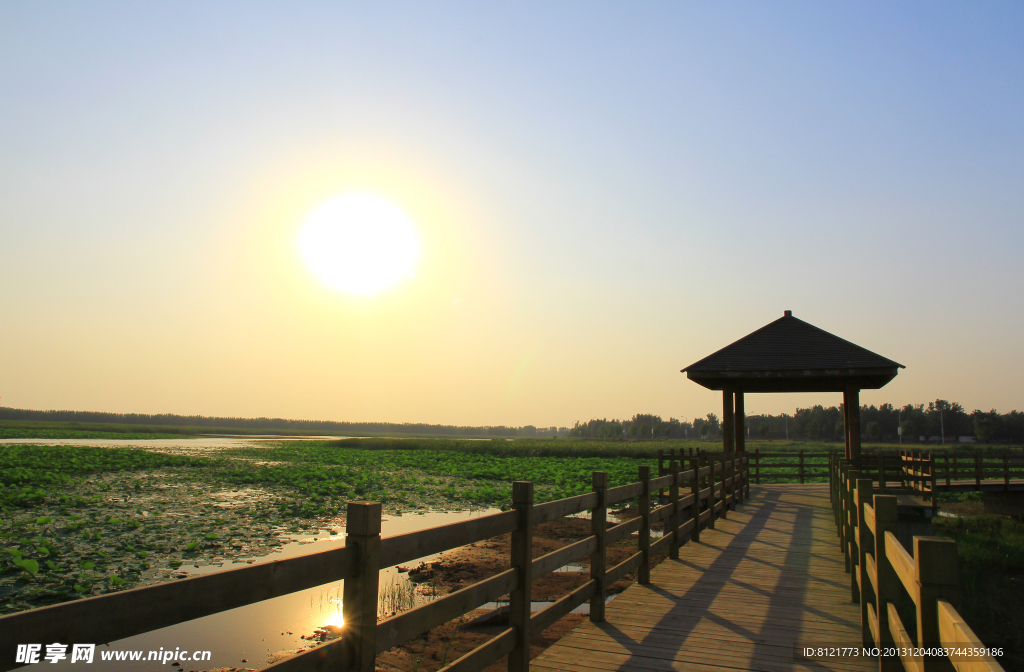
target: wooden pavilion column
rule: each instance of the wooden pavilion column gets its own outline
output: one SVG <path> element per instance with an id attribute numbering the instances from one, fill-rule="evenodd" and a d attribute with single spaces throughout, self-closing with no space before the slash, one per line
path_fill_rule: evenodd
<path id="1" fill-rule="evenodd" d="M 844 421 L 846 440 L 846 460 L 858 460 L 861 455 L 859 387 L 848 387 L 844 392 Z"/>
<path id="2" fill-rule="evenodd" d="M 745 424 L 744 394 L 741 390 L 735 393 L 735 448 L 737 453 L 741 453 L 745 452 L 745 435 L 746 431 Z"/>
<path id="3" fill-rule="evenodd" d="M 734 404 L 734 393 L 730 390 L 723 390 L 723 417 L 722 424 L 724 443 L 723 449 L 724 455 L 728 458 L 732 456 L 734 452 L 735 429 Z"/>
<path id="4" fill-rule="evenodd" d="M 844 451 L 844 456 L 847 461 L 850 459 L 850 424 L 849 409 L 850 407 L 848 390 L 843 390 L 843 412 L 844 434 L 844 442 L 845 446 Z"/>

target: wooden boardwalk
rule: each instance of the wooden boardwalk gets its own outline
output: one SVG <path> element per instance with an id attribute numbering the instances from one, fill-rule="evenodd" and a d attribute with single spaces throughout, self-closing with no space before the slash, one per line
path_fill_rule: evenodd
<path id="1" fill-rule="evenodd" d="M 847 658 L 801 662 L 795 655 L 795 646 L 861 646 L 860 607 L 851 601 L 850 576 L 844 572 L 844 556 L 840 550 L 826 484 L 788 485 L 751 486 L 752 499 L 717 523 L 717 529 L 702 531 L 700 543 L 690 542 L 680 548 L 680 560 L 666 560 L 652 570 L 650 585 L 633 585 L 608 604 L 605 623 L 585 622 L 531 662 L 533 672 L 591 672 L 620 670 L 624 672 L 734 670 L 773 672 L 788 670 L 877 670 L 877 662 Z"/>

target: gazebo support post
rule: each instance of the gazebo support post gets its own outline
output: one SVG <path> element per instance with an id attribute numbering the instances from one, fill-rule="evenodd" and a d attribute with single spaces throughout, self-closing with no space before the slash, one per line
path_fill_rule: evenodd
<path id="1" fill-rule="evenodd" d="M 847 450 L 847 458 L 853 461 L 859 466 L 859 462 L 861 455 L 860 407 L 859 398 L 859 389 L 851 386 L 844 394 L 844 403 L 849 420 L 847 424 L 848 443 Z"/>
<path id="2" fill-rule="evenodd" d="M 745 425 L 744 394 L 741 390 L 735 393 L 735 445 L 736 453 L 741 454 L 745 453 L 745 436 L 746 430 Z"/>
<path id="3" fill-rule="evenodd" d="M 735 434 L 734 411 L 734 393 L 730 390 L 723 390 L 723 417 L 722 422 L 723 438 L 724 442 L 723 449 L 724 456 L 728 458 L 733 455 Z"/>
<path id="4" fill-rule="evenodd" d="M 844 450 L 845 458 L 849 462 L 851 454 L 850 429 L 850 418 L 849 411 L 850 407 L 848 390 L 843 390 L 843 411 L 844 433 L 844 440 L 845 446 Z"/>

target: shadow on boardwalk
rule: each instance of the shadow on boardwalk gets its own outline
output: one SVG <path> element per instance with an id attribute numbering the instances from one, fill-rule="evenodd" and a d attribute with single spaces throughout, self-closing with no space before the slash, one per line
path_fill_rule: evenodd
<path id="1" fill-rule="evenodd" d="M 534 670 L 584 672 L 599 670 L 647 671 L 732 669 L 770 672 L 799 669 L 875 669 L 869 661 L 849 660 L 816 663 L 796 658 L 796 646 L 857 646 L 860 641 L 859 608 L 850 601 L 849 575 L 843 571 L 843 560 L 832 528 L 827 485 L 754 487 L 752 500 L 717 522 L 717 530 L 703 530 L 700 543 L 690 542 L 680 549 L 680 560 L 667 560 L 652 571 L 650 586 L 634 585 L 609 604 L 606 623 L 585 623 L 533 661 Z"/>

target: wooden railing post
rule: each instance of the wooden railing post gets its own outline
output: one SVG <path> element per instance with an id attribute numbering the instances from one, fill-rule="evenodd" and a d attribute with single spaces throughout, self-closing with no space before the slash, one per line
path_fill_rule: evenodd
<path id="1" fill-rule="evenodd" d="M 707 527 L 710 529 L 715 529 L 716 514 L 715 509 L 717 495 L 716 490 L 714 472 L 714 462 L 710 455 L 705 454 L 705 458 L 706 466 L 710 469 L 707 478 L 707 484 L 709 491 L 708 503 L 710 514 Z"/>
<path id="2" fill-rule="evenodd" d="M 645 585 L 650 584 L 650 504 L 651 492 L 650 485 L 651 475 L 649 466 L 643 465 L 639 467 L 639 479 L 642 485 L 642 490 L 639 501 L 639 511 L 641 519 L 640 528 L 638 532 L 638 549 L 642 556 L 638 570 L 638 583 Z"/>
<path id="3" fill-rule="evenodd" d="M 869 478 L 857 479 L 856 486 L 856 499 L 858 526 L 858 531 L 860 542 L 858 546 L 859 595 L 862 627 L 862 644 L 868 647 L 872 645 L 868 620 L 868 606 L 870 602 L 867 598 L 873 581 L 869 577 L 866 559 L 869 547 L 873 549 L 873 544 L 868 543 L 871 532 L 864 517 L 864 506 L 872 504 L 872 494 L 873 481 Z"/>
<path id="4" fill-rule="evenodd" d="M 1003 455 L 1003 461 L 1004 483 L 1004 489 L 1008 491 L 1010 483 L 1009 458 L 1009 451 L 1004 448 Z"/>
<path id="5" fill-rule="evenodd" d="M 607 490 L 608 480 L 606 472 L 595 471 L 592 475 L 592 489 L 598 496 L 598 505 L 592 512 L 591 534 L 596 537 L 597 542 L 595 551 L 591 554 L 590 571 L 591 578 L 595 583 L 595 590 L 590 602 L 590 622 L 603 622 L 605 618 L 606 566 L 606 531 L 607 509 Z"/>
<path id="6" fill-rule="evenodd" d="M 798 475 L 800 484 L 804 484 L 804 450 L 800 448 L 799 452 Z"/>
<path id="7" fill-rule="evenodd" d="M 699 470 L 699 460 L 691 459 L 690 466 L 693 471 L 693 476 L 691 480 L 691 493 L 693 494 L 694 500 L 691 506 L 691 512 L 694 522 L 694 528 L 691 537 L 694 542 L 700 542 L 700 504 L 699 493 L 700 489 Z"/>
<path id="8" fill-rule="evenodd" d="M 737 482 L 739 483 L 737 503 L 741 504 L 745 501 L 743 489 L 744 478 L 743 467 L 743 458 L 742 456 L 735 459 L 733 468 L 734 480 L 734 487 Z"/>
<path id="9" fill-rule="evenodd" d="M 679 463 L 673 459 L 670 463 L 670 472 L 672 479 L 669 489 L 670 504 L 671 506 L 669 514 L 669 530 L 666 530 L 666 534 L 671 534 L 671 539 L 669 543 L 669 559 L 678 559 L 679 555 L 678 551 L 680 543 L 678 531 L 679 524 L 679 485 L 678 481 L 679 473 Z"/>
<path id="10" fill-rule="evenodd" d="M 721 513 L 721 517 L 726 520 L 727 516 L 728 506 L 729 502 L 727 497 L 726 484 L 726 459 L 724 455 L 721 459 L 721 472 L 722 478 L 720 486 L 721 488 L 721 493 L 720 497 L 722 502 Z"/>
<path id="11" fill-rule="evenodd" d="M 345 545 L 356 549 L 358 568 L 355 576 L 344 581 L 343 592 L 343 615 L 344 629 L 352 656 L 352 672 L 374 672 L 375 668 L 378 603 L 381 517 L 382 504 L 374 502 L 349 502 L 347 506 L 346 536 Z"/>
<path id="12" fill-rule="evenodd" d="M 917 616 L 917 646 L 929 648 L 938 647 L 941 643 L 938 614 L 938 598 L 944 598 L 956 607 L 960 600 L 959 577 L 959 568 L 956 542 L 952 539 L 936 537 L 914 537 L 915 572 L 918 585 Z M 923 670 L 929 672 L 950 669 L 949 661 L 943 656 L 922 656 Z"/>
<path id="13" fill-rule="evenodd" d="M 887 604 L 891 603 L 898 607 L 901 593 L 901 582 L 886 554 L 886 531 L 896 535 L 898 530 L 897 496 L 892 495 L 875 495 L 873 505 L 875 516 L 874 555 L 877 572 L 877 580 L 875 584 L 875 607 L 880 641 L 874 643 L 876 647 L 883 649 L 894 646 L 889 620 Z M 879 659 L 881 672 L 903 671 L 903 667 L 898 657 L 881 655 Z"/>
<path id="14" fill-rule="evenodd" d="M 731 458 L 723 457 L 722 465 L 723 469 L 724 496 L 725 504 L 724 509 L 728 509 L 735 510 L 735 483 L 732 479 L 733 473 L 733 462 Z"/>
<path id="15" fill-rule="evenodd" d="M 981 481 L 983 476 L 982 471 L 982 460 L 979 448 L 975 449 L 974 453 L 975 461 L 975 480 L 976 490 L 981 490 Z"/>
<path id="16" fill-rule="evenodd" d="M 511 566 L 517 570 L 516 586 L 509 595 L 509 622 L 515 629 L 515 645 L 508 657 L 508 672 L 528 672 L 530 659 L 530 627 L 532 591 L 533 519 L 534 503 L 534 491 L 532 482 L 524 481 L 515 481 L 512 490 L 512 504 L 518 515 L 517 528 L 511 533 Z"/>
<path id="17" fill-rule="evenodd" d="M 931 503 L 933 507 L 937 504 L 937 480 L 938 476 L 937 461 L 934 452 L 930 457 L 930 466 L 931 476 L 930 480 L 931 492 Z"/>
<path id="18" fill-rule="evenodd" d="M 839 532 L 839 543 L 841 552 L 846 553 L 846 504 L 844 495 L 845 489 L 845 477 L 846 469 L 845 460 L 842 460 L 837 469 L 837 481 L 836 485 L 837 489 L 837 525 Z"/>
<path id="19" fill-rule="evenodd" d="M 658 449 L 658 477 L 665 476 L 664 459 L 664 453 L 663 449 Z M 658 493 L 658 505 L 660 506 L 662 503 L 662 498 L 664 495 L 664 488 L 659 488 Z"/>
<path id="20" fill-rule="evenodd" d="M 745 456 L 744 461 L 744 482 L 746 490 L 745 496 L 748 501 L 751 497 L 750 490 L 750 465 L 749 456 Z"/>

